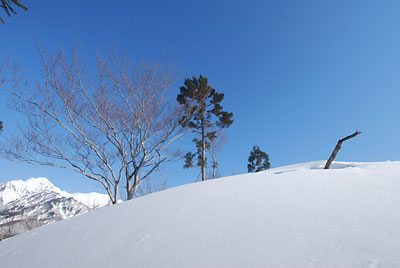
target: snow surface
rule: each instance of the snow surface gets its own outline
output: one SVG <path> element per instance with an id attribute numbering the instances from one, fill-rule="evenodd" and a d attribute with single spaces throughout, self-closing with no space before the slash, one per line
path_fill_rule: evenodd
<path id="1" fill-rule="evenodd" d="M 377 267 L 400 268 L 400 162 L 368 163 L 334 163 L 331 170 L 323 170 L 323 161 L 288 166 L 257 173 L 234 176 L 174 188 L 116 205 L 107 207 L 76 217 L 51 224 L 0 242 L 0 253 L 1 267 L 14 268 L 92 267 L 101 268 L 152 267 L 156 268 L 169 267 L 309 267 L 372 268 Z"/>

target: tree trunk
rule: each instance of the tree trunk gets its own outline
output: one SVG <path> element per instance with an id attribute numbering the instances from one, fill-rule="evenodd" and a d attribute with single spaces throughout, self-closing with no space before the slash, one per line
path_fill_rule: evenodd
<path id="1" fill-rule="evenodd" d="M 325 165 L 324 169 L 329 169 L 338 152 L 341 148 L 342 143 L 347 140 L 352 138 L 355 137 L 361 133 L 362 132 L 357 131 L 351 135 L 348 136 L 344 138 L 339 140 L 332 153 Z"/>
<path id="2" fill-rule="evenodd" d="M 127 183 L 127 200 L 132 200 L 135 196 L 140 183 L 139 182 L 139 177 L 138 172 L 135 171 L 132 178 L 133 182 L 131 185 L 132 181 L 130 181 Z"/>
<path id="3" fill-rule="evenodd" d="M 138 171 L 140 167 L 139 166 L 135 166 L 135 170 L 132 175 L 127 178 L 126 188 L 127 192 L 127 200 L 131 200 L 134 198 L 139 185 L 138 183 L 139 181 L 139 175 Z"/>
<path id="4" fill-rule="evenodd" d="M 127 200 L 132 200 L 134 197 L 136 193 L 138 187 L 139 186 L 135 185 L 133 186 L 132 186 L 130 190 L 128 192 L 127 196 Z"/>
<path id="5" fill-rule="evenodd" d="M 116 186 L 114 189 L 114 195 L 113 199 L 115 200 L 112 200 L 112 204 L 117 204 L 118 202 L 118 198 L 119 192 L 118 194 L 119 186 Z"/>
<path id="6" fill-rule="evenodd" d="M 202 160 L 201 167 L 202 177 L 202 181 L 206 181 L 206 173 L 205 169 L 206 161 L 206 146 L 204 121 L 204 110 L 203 108 L 201 118 L 202 136 Z"/>
<path id="7" fill-rule="evenodd" d="M 216 177 L 216 165 L 214 162 L 213 167 L 213 179 L 217 178 Z"/>
<path id="8" fill-rule="evenodd" d="M 131 184 L 130 180 L 127 176 L 126 181 L 127 179 L 126 186 L 126 192 L 127 200 L 131 200 L 129 198 L 130 195 L 129 192 L 130 194 Z"/>
<path id="9" fill-rule="evenodd" d="M 128 192 L 127 199 L 128 200 L 132 200 L 134 196 L 134 194 L 132 190 L 132 189 Z"/>

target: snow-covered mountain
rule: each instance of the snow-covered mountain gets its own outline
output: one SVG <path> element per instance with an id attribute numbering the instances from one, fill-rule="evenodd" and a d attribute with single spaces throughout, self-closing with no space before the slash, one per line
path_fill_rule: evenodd
<path id="1" fill-rule="evenodd" d="M 80 267 L 84 268 L 167 267 L 215 268 L 258 267 L 283 267 L 300 268 L 307 267 L 374 268 L 379 267 L 400 268 L 400 162 L 368 163 L 334 163 L 329 171 L 322 169 L 325 162 L 312 162 L 279 168 L 257 173 L 234 176 L 186 185 L 160 192 L 48 225 L 0 242 L 0 257 L 2 266 L 10 268 L 61 268 Z"/>
<path id="2" fill-rule="evenodd" d="M 61 190 L 55 186 L 47 178 L 32 178 L 25 181 L 20 180 L 16 180 L 0 184 L 0 232 L 4 236 L 21 233 L 29 229 L 45 224 L 79 215 L 109 204 L 109 196 L 96 193 L 82 194 L 81 193 L 71 194 Z"/>

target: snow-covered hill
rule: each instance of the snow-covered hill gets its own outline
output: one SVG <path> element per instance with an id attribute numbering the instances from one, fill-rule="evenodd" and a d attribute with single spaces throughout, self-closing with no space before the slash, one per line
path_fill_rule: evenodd
<path id="1" fill-rule="evenodd" d="M 57 188 L 47 178 L 32 178 L 26 181 L 16 180 L 0 184 L 0 232 L 3 236 L 7 236 L 17 234 L 41 225 L 68 218 L 88 212 L 96 208 L 106 206 L 109 202 L 108 196 L 96 193 L 83 194 L 79 193 L 74 194 L 70 194 Z"/>
<path id="2" fill-rule="evenodd" d="M 334 163 L 331 170 L 322 170 L 324 162 L 312 162 L 273 169 L 259 173 L 233 176 L 205 182 L 186 185 L 164 191 L 48 225 L 0 242 L 0 257 L 2 266 L 10 268 L 82 267 L 87 268 L 118 267 L 192 267 L 230 267 L 333 267 L 347 268 L 370 267 L 400 268 L 400 162 L 368 163 Z"/>

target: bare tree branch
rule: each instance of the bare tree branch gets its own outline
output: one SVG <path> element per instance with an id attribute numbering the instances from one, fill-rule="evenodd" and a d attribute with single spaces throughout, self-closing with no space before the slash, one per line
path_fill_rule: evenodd
<path id="1" fill-rule="evenodd" d="M 339 140 L 327 162 L 324 168 L 325 169 L 329 169 L 338 152 L 341 148 L 342 143 L 345 141 L 355 137 L 360 134 L 362 133 L 358 131 L 354 131 L 356 132 L 346 137 Z"/>
<path id="2" fill-rule="evenodd" d="M 118 202 L 121 183 L 125 184 L 127 200 L 133 198 L 141 183 L 145 180 L 164 163 L 175 156 L 166 148 L 184 133 L 177 120 L 183 116 L 173 99 L 168 98 L 167 91 L 177 79 L 175 72 L 161 63 L 145 64 L 134 66 L 125 57 L 113 53 L 104 58 L 97 56 L 97 72 L 93 75 L 88 75 L 92 70 L 86 71 L 86 65 L 81 61 L 75 49 L 69 55 L 62 50 L 50 56 L 39 48 L 42 61 L 42 80 L 36 87 L 30 87 L 23 79 L 18 69 L 6 62 L 0 65 L 0 85 L 12 95 L 10 106 L 27 116 L 27 124 L 20 128 L 19 132 L 9 133 L 3 137 L 3 141 L 0 145 L 0 153 L 5 158 L 32 164 L 52 166 L 71 170 L 102 184 L 114 204 Z"/>

